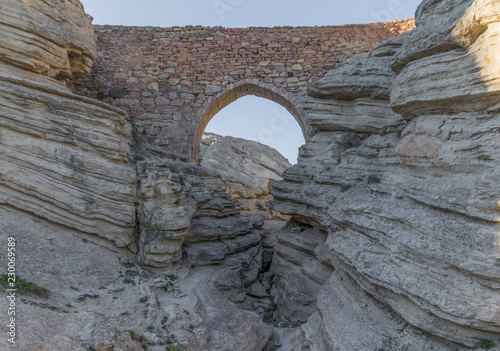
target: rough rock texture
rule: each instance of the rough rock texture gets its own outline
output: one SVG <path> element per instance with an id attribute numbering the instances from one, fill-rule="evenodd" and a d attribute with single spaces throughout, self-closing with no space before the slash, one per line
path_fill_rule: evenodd
<path id="1" fill-rule="evenodd" d="M 160 267 L 179 261 L 182 256 L 182 243 L 190 265 L 219 264 L 231 255 L 239 253 L 236 261 L 229 259 L 231 266 L 242 260 L 246 262 L 250 271 L 245 274 L 250 277 L 247 283 L 254 281 L 260 269 L 261 255 L 261 233 L 259 229 L 265 220 L 272 216 L 265 203 L 270 198 L 269 191 L 273 181 L 281 179 L 280 174 L 291 165 L 275 150 L 258 143 L 230 137 L 223 137 L 211 134 L 205 138 L 202 147 L 203 159 L 200 166 L 167 160 L 158 161 L 152 160 L 140 161 L 137 166 L 140 177 L 139 197 L 142 203 L 139 212 L 141 231 L 139 242 L 141 261 L 148 265 Z"/>
<path id="2" fill-rule="evenodd" d="M 4 61 L 0 70 L 0 158 L 2 165 L 0 169 L 0 205 L 19 209 L 56 223 L 107 239 L 116 246 L 133 248 L 133 230 L 135 223 L 136 172 L 129 159 L 132 127 L 126 115 L 118 109 L 105 104 L 70 93 L 52 77 L 70 76 L 72 72 L 81 72 L 90 70 L 90 61 L 95 55 L 94 33 L 80 3 L 72 1 L 61 2 L 57 1 L 2 1 L 0 21 L 3 35 L 0 39 L 0 60 Z"/>
<path id="3" fill-rule="evenodd" d="M 16 238 L 17 272 L 21 277 L 49 289 L 48 297 L 44 298 L 24 293 L 18 293 L 16 301 L 16 343 L 14 349 L 4 336 L 0 340 L 0 350 L 88 351 L 144 351 L 144 346 L 153 351 L 164 351 L 167 345 L 183 347 L 186 351 L 238 350 L 261 350 L 272 334 L 271 328 L 263 324 L 255 313 L 239 310 L 221 294 L 214 284 L 220 271 L 219 267 L 180 268 L 175 271 L 153 271 L 141 268 L 117 253 L 81 237 L 79 232 L 53 224 L 31 215 L 4 207 L 0 207 L 0 231 L 3 235 Z M 0 309 L 7 310 L 9 301 L 4 297 L 0 302 Z M 0 261 L 3 268 L 7 265 L 6 255 L 1 255 Z M 7 322 L 0 329 L 5 334 Z"/>
<path id="4" fill-rule="evenodd" d="M 243 210 L 249 212 L 259 210 L 269 211 L 266 203 L 273 197 L 269 194 L 273 181 L 282 180 L 281 174 L 292 165 L 277 151 L 263 144 L 233 137 L 223 137 L 210 133 L 205 133 L 200 146 L 200 165 L 204 167 L 219 170 L 226 183 L 226 191 L 241 201 Z"/>
<path id="5" fill-rule="evenodd" d="M 326 233 L 310 226 L 291 221 L 277 234 L 278 243 L 275 248 L 275 253 L 273 257 L 273 272 L 275 276 L 277 292 L 275 299 L 278 313 L 274 316 L 281 320 L 304 323 L 317 309 L 316 304 L 316 299 L 321 287 L 330 276 L 333 270 L 333 266 L 329 261 L 321 260 L 321 252 L 327 237 Z"/>
<path id="6" fill-rule="evenodd" d="M 285 181 L 276 183 L 272 208 L 305 223 L 329 232 L 326 243 L 335 271 L 322 287 L 317 298 L 318 311 L 281 349 L 292 350 L 309 343 L 313 349 L 354 350 L 370 350 L 382 346 L 384 335 L 400 348 L 409 343 L 409 349 L 421 350 L 432 345 L 441 350 L 456 347 L 478 347 L 483 340 L 491 340 L 494 345 L 500 344 L 500 286 L 499 193 L 496 185 L 500 179 L 499 159 L 497 149 L 500 94 L 499 89 L 499 0 L 462 1 L 430 0 L 422 3 L 417 11 L 415 30 L 380 45 L 372 53 L 349 60 L 340 68 L 328 74 L 310 90 L 311 96 L 305 100 L 305 109 L 310 113 L 312 126 L 318 129 L 318 134 L 302 148 L 298 164 L 284 173 Z M 291 309 L 284 305 L 282 315 L 290 318 Z M 364 124 L 360 122 L 359 115 L 366 116 Z M 301 240 L 308 242 L 307 233 Z"/>
<path id="7" fill-rule="evenodd" d="M 96 54 L 96 38 L 91 24 L 92 18 L 84 12 L 82 4 L 77 0 L 60 1 L 56 0 L 3 0 L 0 9 L 0 26 L 2 30 L 2 35 L 0 39 L 0 61 L 52 78 L 65 78 L 89 72 Z"/>

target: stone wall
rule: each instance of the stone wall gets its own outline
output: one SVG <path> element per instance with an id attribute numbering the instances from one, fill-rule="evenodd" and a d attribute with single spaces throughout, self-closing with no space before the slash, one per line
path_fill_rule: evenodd
<path id="1" fill-rule="evenodd" d="M 322 77 L 324 73 L 353 54 L 370 51 L 378 43 L 413 28 L 413 19 L 389 23 L 320 27 L 288 27 L 231 29 L 194 26 L 168 28 L 146 27 L 94 26 L 97 37 L 97 57 L 90 76 L 77 82 L 75 89 L 81 93 L 93 98 L 98 98 L 127 112 L 134 122 L 138 139 L 146 151 L 153 151 L 161 155 L 167 154 L 196 161 L 197 149 L 206 124 L 221 109 L 241 96 L 252 94 L 270 99 L 285 106 L 295 117 L 303 129 L 306 139 L 315 132 L 309 126 L 306 115 L 298 99 L 306 91 L 309 84 Z"/>

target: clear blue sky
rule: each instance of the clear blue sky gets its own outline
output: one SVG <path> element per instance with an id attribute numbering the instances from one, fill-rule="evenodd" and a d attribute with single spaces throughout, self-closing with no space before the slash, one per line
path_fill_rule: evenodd
<path id="1" fill-rule="evenodd" d="M 391 21 L 413 17 L 420 0 L 285 0 L 81 0 L 87 13 L 94 17 L 93 24 L 108 24 L 169 27 L 173 26 L 194 25 L 233 27 L 263 26 L 267 27 L 291 25 L 292 26 L 335 25 Z M 229 105 L 213 118 L 205 130 L 219 134 L 248 138 L 263 142 L 277 149 L 294 164 L 296 160 L 298 147 L 304 143 L 300 128 L 291 115 L 284 113 L 282 107 L 275 103 L 261 98 L 246 96 Z M 269 122 L 278 116 L 282 124 Z"/>

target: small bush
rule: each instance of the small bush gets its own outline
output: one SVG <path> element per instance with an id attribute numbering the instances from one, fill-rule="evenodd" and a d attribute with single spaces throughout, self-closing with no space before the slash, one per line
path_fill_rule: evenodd
<path id="1" fill-rule="evenodd" d="M 45 288 L 41 287 L 34 283 L 21 278 L 20 276 L 15 276 L 15 282 L 14 287 L 10 286 L 11 282 L 8 278 L 9 278 L 8 274 L 2 273 L 0 276 L 0 285 L 6 289 L 13 288 L 17 289 L 18 292 L 22 294 L 23 293 L 34 295 L 40 297 L 46 298 L 49 294 L 49 290 Z"/>
<path id="2" fill-rule="evenodd" d="M 492 342 L 489 340 L 482 340 L 480 346 L 480 348 L 485 349 L 490 349 L 491 345 L 492 347 Z"/>
<path id="3" fill-rule="evenodd" d="M 102 91 L 99 91 L 97 94 L 97 99 L 99 100 L 103 100 L 106 96 Z"/>
<path id="4" fill-rule="evenodd" d="M 170 275 L 166 275 L 165 278 L 171 280 L 169 281 L 173 281 L 177 280 L 178 277 L 177 276 L 173 274 L 168 274 Z"/>
<path id="5" fill-rule="evenodd" d="M 126 330 L 126 332 L 128 332 L 132 340 L 136 341 L 141 342 L 144 340 L 144 337 L 140 335 L 133 330 Z"/>
<path id="6" fill-rule="evenodd" d="M 91 295 L 89 294 L 85 294 L 77 298 L 77 301 L 83 301 L 88 298 L 92 299 L 96 299 L 100 297 L 100 295 L 96 294 Z"/>
<path id="7" fill-rule="evenodd" d="M 181 346 L 179 346 L 167 345 L 165 348 L 166 351 L 185 351 L 185 349 Z"/>
<path id="8" fill-rule="evenodd" d="M 380 178 L 374 175 L 370 175 L 368 178 L 368 184 L 377 184 L 381 183 L 381 182 Z"/>

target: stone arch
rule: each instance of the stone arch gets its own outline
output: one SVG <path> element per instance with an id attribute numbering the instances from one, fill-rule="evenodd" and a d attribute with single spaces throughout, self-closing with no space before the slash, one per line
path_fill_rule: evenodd
<path id="1" fill-rule="evenodd" d="M 297 121 L 302 130 L 306 143 L 312 135 L 312 130 L 308 123 L 307 116 L 301 104 L 297 102 L 293 94 L 283 88 L 279 88 L 267 83 L 262 82 L 257 79 L 246 79 L 229 85 L 221 92 L 212 97 L 203 104 L 203 109 L 196 125 L 196 133 L 194 138 L 193 153 L 193 163 L 197 165 L 200 144 L 205 128 L 214 116 L 225 107 L 243 96 L 252 95 L 268 99 L 279 104 L 287 109 Z"/>

